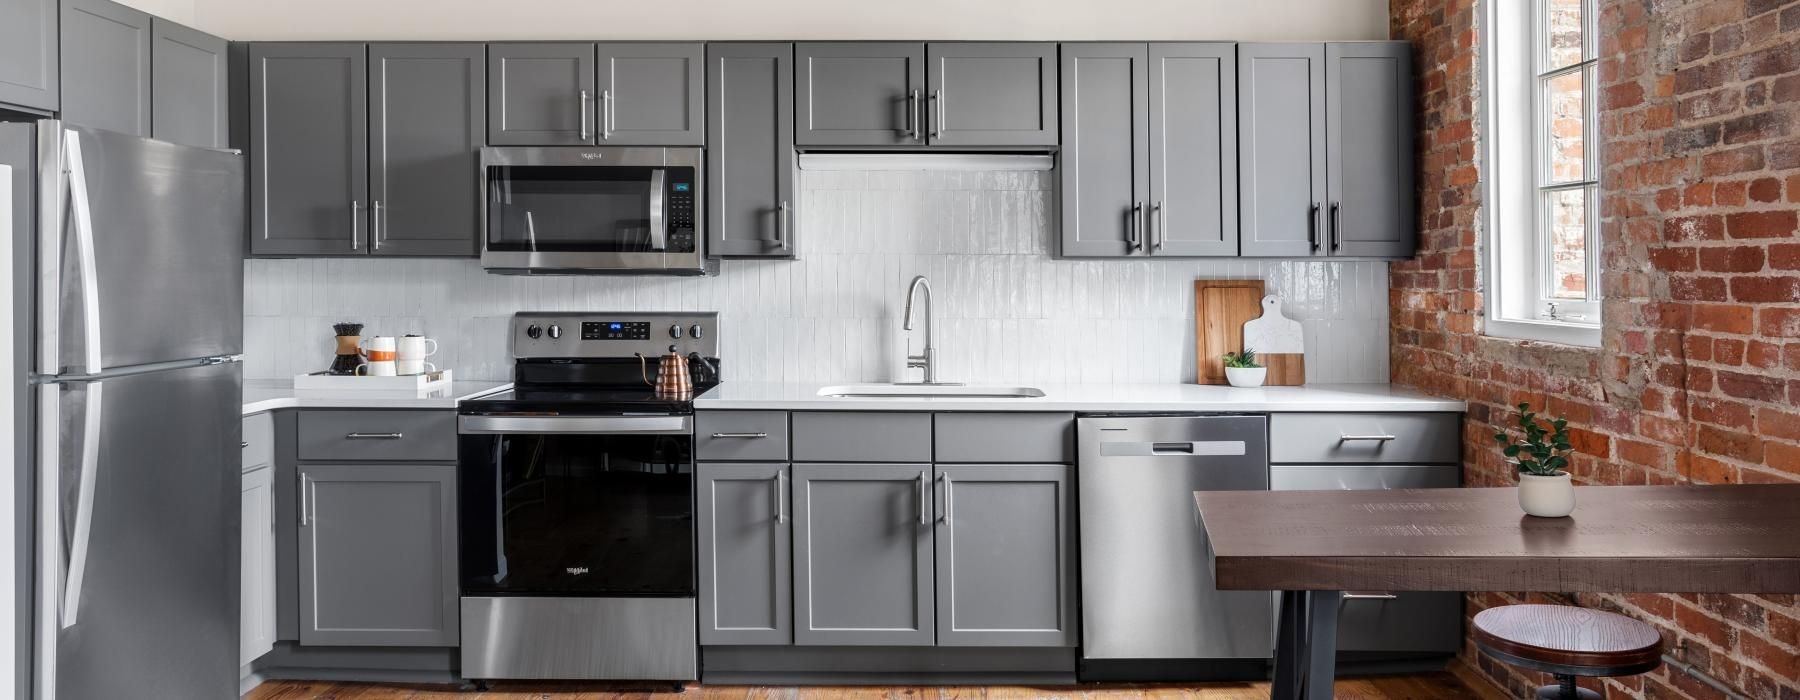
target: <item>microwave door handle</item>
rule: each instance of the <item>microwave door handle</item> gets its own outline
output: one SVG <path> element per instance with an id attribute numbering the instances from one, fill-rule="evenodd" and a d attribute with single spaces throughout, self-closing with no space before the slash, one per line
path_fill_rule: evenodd
<path id="1" fill-rule="evenodd" d="M 665 208 L 665 188 L 666 170 L 661 168 L 651 169 L 650 177 L 649 206 L 649 248 L 654 251 L 666 251 Z"/>
<path id="2" fill-rule="evenodd" d="M 527 237 L 528 249 L 535 252 L 537 249 L 535 233 L 535 226 L 533 214 L 531 210 L 525 210 L 525 220 Z"/>

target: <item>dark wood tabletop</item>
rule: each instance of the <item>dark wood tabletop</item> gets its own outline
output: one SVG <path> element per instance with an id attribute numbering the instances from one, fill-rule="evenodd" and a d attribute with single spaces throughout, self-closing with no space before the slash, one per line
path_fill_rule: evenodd
<path id="1" fill-rule="evenodd" d="M 1513 487 L 1370 491 L 1197 492 L 1193 495 L 1214 556 L 1218 587 L 1237 590 L 1530 591 L 1800 593 L 1800 484 L 1704 486 L 1577 486 L 1575 514 L 1566 518 L 1535 518 L 1521 512 Z"/>

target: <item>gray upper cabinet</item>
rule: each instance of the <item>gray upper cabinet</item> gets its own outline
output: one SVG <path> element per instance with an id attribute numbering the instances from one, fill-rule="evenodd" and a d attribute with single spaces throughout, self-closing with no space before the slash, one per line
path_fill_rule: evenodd
<path id="1" fill-rule="evenodd" d="M 369 160 L 370 252 L 376 255 L 421 255 L 470 256 L 476 254 L 479 237 L 479 151 L 487 137 L 485 50 L 481 44 L 402 44 L 377 44 L 370 46 Z"/>
<path id="2" fill-rule="evenodd" d="M 704 144 L 704 45 L 700 43 L 602 43 L 597 46 L 597 72 L 599 104 L 598 144 L 603 145 L 700 146 Z"/>
<path id="3" fill-rule="evenodd" d="M 0 103 L 47 112 L 56 111 L 59 106 L 59 65 L 58 0 L 7 0 L 0 3 Z"/>
<path id="4" fill-rule="evenodd" d="M 250 80 L 251 253 L 259 255 L 359 255 L 365 252 L 369 230 L 366 46 L 348 43 L 258 43 L 249 48 Z"/>
<path id="5" fill-rule="evenodd" d="M 1140 43 L 1072 43 L 1061 46 L 1061 147 L 1058 169 L 1061 185 L 1062 255 L 1077 257 L 1125 256 L 1141 249 L 1145 198 L 1149 187 L 1147 46 Z"/>
<path id="6" fill-rule="evenodd" d="M 144 137 L 151 136 L 151 15 L 108 0 L 64 0 L 61 11 L 61 81 L 64 86 L 61 109 L 61 118 L 75 124 Z"/>
<path id="7" fill-rule="evenodd" d="M 925 44 L 910 42 L 866 42 L 820 43 L 811 42 L 796 44 L 796 143 L 801 146 L 895 146 L 924 145 L 926 137 L 924 119 L 926 81 Z"/>
<path id="8" fill-rule="evenodd" d="M 1072 467 L 1061 465 L 937 465 L 938 514 L 935 546 L 937 582 L 937 646 L 1070 647 L 1077 645 Z"/>
<path id="9" fill-rule="evenodd" d="M 802 645 L 930 646 L 934 644 L 935 605 L 933 562 L 931 475 L 930 464 L 795 464 L 793 470 L 795 643 Z"/>
<path id="10" fill-rule="evenodd" d="M 933 146 L 1053 146 L 1058 143 L 1057 45 L 1053 43 L 932 43 L 926 48 L 929 60 L 927 118 L 929 141 Z"/>
<path id="11" fill-rule="evenodd" d="M 706 212 L 709 255 L 791 257 L 795 249 L 794 237 L 798 204 L 794 140 L 793 45 L 785 43 L 716 43 L 707 45 L 707 193 Z"/>
<path id="12" fill-rule="evenodd" d="M 599 122 L 596 117 L 596 53 L 593 43 L 495 43 L 488 46 L 488 143 L 492 145 L 588 145 L 593 143 Z"/>
<path id="13" fill-rule="evenodd" d="M 1235 256 L 1238 252 L 1239 234 L 1237 210 L 1238 163 L 1236 45 L 1228 43 L 1157 43 L 1149 45 L 1149 156 L 1151 175 L 1146 217 L 1149 252 L 1153 255 L 1188 256 Z"/>
<path id="14" fill-rule="evenodd" d="M 299 641 L 304 645 L 369 646 L 456 646 L 459 641 L 459 627 L 455 509 L 456 465 L 334 464 L 300 466 L 299 587 Z"/>
<path id="15" fill-rule="evenodd" d="M 782 463 L 700 463 L 696 470 L 700 644 L 785 645 L 793 643 L 791 522 L 787 488 L 789 466 Z"/>
<path id="16" fill-rule="evenodd" d="M 228 41 L 157 17 L 152 22 L 151 69 L 151 135 L 156 139 L 185 145 L 208 148 L 228 148 L 229 110 Z"/>
<path id="17" fill-rule="evenodd" d="M 1326 196 L 1325 85 L 1325 46 L 1317 43 L 1245 44 L 1239 45 L 1239 119 L 1242 174 L 1240 201 L 1242 254 L 1248 256 L 1304 257 L 1324 253 L 1324 200 Z"/>
<path id="18" fill-rule="evenodd" d="M 1413 123 L 1411 49 L 1405 42 L 1360 42 L 1326 44 L 1326 99 L 1328 158 L 1328 218 L 1329 248 L 1332 255 L 1378 257 L 1410 257 L 1416 248 Z"/>

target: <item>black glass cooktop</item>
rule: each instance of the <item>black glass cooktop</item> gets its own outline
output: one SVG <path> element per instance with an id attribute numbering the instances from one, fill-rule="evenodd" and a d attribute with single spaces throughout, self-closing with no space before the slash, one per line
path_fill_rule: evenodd
<path id="1" fill-rule="evenodd" d="M 521 413 L 556 414 L 622 414 L 627 413 L 692 414 L 692 398 L 703 392 L 697 391 L 685 396 L 674 397 L 658 396 L 649 388 L 517 387 L 513 389 L 462 402 L 458 409 L 465 414 L 514 414 Z"/>

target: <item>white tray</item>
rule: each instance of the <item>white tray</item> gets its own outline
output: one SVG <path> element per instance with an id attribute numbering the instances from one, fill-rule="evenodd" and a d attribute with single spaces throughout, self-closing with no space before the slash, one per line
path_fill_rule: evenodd
<path id="1" fill-rule="evenodd" d="M 453 380 L 451 370 L 445 369 L 440 371 L 417 375 L 391 376 L 372 376 L 336 375 L 317 373 L 296 375 L 294 379 L 295 391 L 361 391 L 414 392 L 423 395 L 448 387 Z"/>

